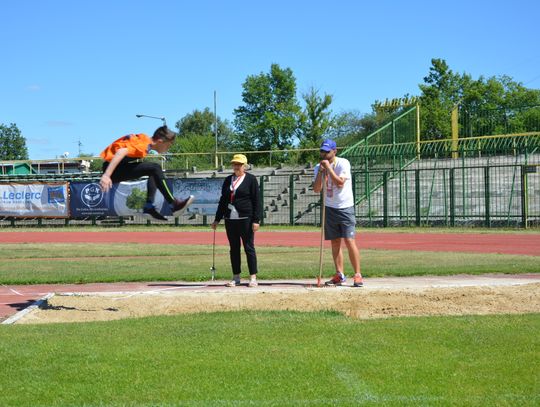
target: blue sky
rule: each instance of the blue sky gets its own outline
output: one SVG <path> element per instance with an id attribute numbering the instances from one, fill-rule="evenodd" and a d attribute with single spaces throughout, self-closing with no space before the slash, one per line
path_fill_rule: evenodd
<path id="1" fill-rule="evenodd" d="M 217 112 L 220 117 L 232 121 L 234 109 L 241 105 L 242 84 L 248 76 L 268 72 L 272 63 L 291 68 L 297 80 L 298 96 L 312 87 L 334 96 L 333 113 L 351 110 L 368 113 L 375 100 L 419 94 L 418 85 L 428 73 L 431 58 L 444 58 L 453 71 L 472 74 L 473 78 L 507 75 L 531 88 L 540 88 L 540 43 L 537 30 L 540 4 L 537 0 L 491 1 L 348 1 L 291 0 L 255 1 L 109 0 L 105 1 L 24 0 L 2 2 L 0 6 L 2 57 L 0 68 L 0 124 L 15 123 L 26 139 L 31 159 L 55 158 L 66 152 L 76 157 L 81 142 L 83 152 L 97 154 L 113 140 L 125 134 L 139 132 L 150 134 L 161 122 L 150 119 L 136 119 L 135 114 L 165 116 L 171 128 L 182 117 L 196 109 L 213 108 L 213 93 L 217 91 Z"/>

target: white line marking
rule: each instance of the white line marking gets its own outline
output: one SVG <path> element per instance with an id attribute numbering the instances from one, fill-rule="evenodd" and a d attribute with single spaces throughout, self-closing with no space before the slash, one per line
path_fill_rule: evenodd
<path id="1" fill-rule="evenodd" d="M 40 306 L 54 295 L 54 293 L 50 293 L 45 296 L 34 302 L 33 304 L 7 319 L 2 322 L 1 324 L 12 324 L 16 322 L 24 316 Z"/>
<path id="2" fill-rule="evenodd" d="M 133 292 L 133 293 L 124 297 L 112 298 L 112 300 L 116 300 L 127 299 L 132 297 L 136 295 L 145 294 L 152 294 L 161 292 L 165 291 L 182 289 L 187 288 L 203 288 L 207 286 L 205 285 L 195 285 L 191 286 L 185 287 L 186 286 L 172 287 L 155 290 Z"/>
<path id="3" fill-rule="evenodd" d="M 21 295 L 24 295 L 15 290 L 3 284 L 1 285 L 6 288 L 17 295 L 23 296 Z"/>
<path id="4" fill-rule="evenodd" d="M 11 291 L 17 295 L 21 296 L 24 295 L 15 290 L 14 289 L 10 289 L 10 291 Z"/>

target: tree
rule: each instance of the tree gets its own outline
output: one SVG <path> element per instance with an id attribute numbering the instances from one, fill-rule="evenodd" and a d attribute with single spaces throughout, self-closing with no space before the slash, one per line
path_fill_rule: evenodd
<path id="1" fill-rule="evenodd" d="M 177 156 L 172 159 L 174 168 L 187 168 L 193 166 L 200 168 L 214 168 L 214 154 L 216 146 L 216 142 L 214 126 L 216 121 L 214 115 L 209 108 L 205 108 L 203 111 L 195 110 L 191 113 L 186 115 L 175 124 L 179 135 L 169 151 L 171 153 L 208 153 L 206 154 L 195 154 L 187 156 Z M 233 140 L 234 133 L 227 121 L 224 121 L 217 117 L 218 141 L 218 151 L 230 150 Z"/>
<path id="2" fill-rule="evenodd" d="M 439 59 L 432 59 L 429 74 L 424 79 L 424 84 L 418 85 L 422 92 L 421 101 L 422 110 L 421 127 L 421 133 L 424 139 L 438 139 L 449 138 L 451 135 L 451 112 L 454 106 L 460 101 L 463 94 L 462 83 L 462 77 L 450 70 L 446 61 Z"/>
<path id="3" fill-rule="evenodd" d="M 299 147 L 303 149 L 309 149 L 318 148 L 325 137 L 328 137 L 328 133 L 334 124 L 334 120 L 330 106 L 332 102 L 332 96 L 327 94 L 320 96 L 317 89 L 312 87 L 307 91 L 301 95 L 305 103 L 305 107 L 300 117 L 299 141 Z M 318 152 L 300 152 L 298 159 L 300 162 L 313 161 L 317 161 L 319 156 Z"/>
<path id="4" fill-rule="evenodd" d="M 238 133 L 236 149 L 241 150 L 267 150 L 286 149 L 292 147 L 297 136 L 301 120 L 301 110 L 296 97 L 296 80 L 290 67 L 283 69 L 277 64 L 272 64 L 269 74 L 262 73 L 254 76 L 248 76 L 243 85 L 242 97 L 244 104 L 234 110 L 235 117 L 234 124 Z M 252 161 L 258 161 L 255 157 Z"/>
<path id="5" fill-rule="evenodd" d="M 464 82 L 464 87 L 460 115 L 465 116 L 466 120 L 462 120 L 462 135 L 469 136 L 474 136 L 515 133 L 540 130 L 540 90 L 528 89 L 508 76 L 486 78 L 480 77 L 477 81 Z"/>
<path id="6" fill-rule="evenodd" d="M 334 117 L 334 125 L 328 135 L 335 140 L 339 146 L 349 146 L 355 144 L 377 129 L 380 124 L 375 113 L 363 114 L 357 111 L 345 111 Z"/>
<path id="7" fill-rule="evenodd" d="M 227 120 L 222 120 L 219 116 L 215 117 L 208 107 L 203 110 L 204 111 L 195 110 L 191 113 L 186 115 L 175 124 L 180 138 L 189 138 L 193 136 L 201 136 L 212 137 L 215 146 L 215 121 L 217 121 L 218 150 L 228 150 L 232 143 L 231 141 L 234 137 L 234 133 Z"/>
<path id="8" fill-rule="evenodd" d="M 302 115 L 302 120 L 300 142 L 300 146 L 304 148 L 313 148 L 318 147 L 323 140 L 324 136 L 334 124 L 334 120 L 332 112 L 329 108 L 333 99 L 331 95 L 326 94 L 319 96 L 319 91 L 312 87 L 305 93 L 302 96 L 305 103 L 305 108 Z"/>
<path id="9" fill-rule="evenodd" d="M 147 197 L 145 192 L 138 188 L 133 188 L 130 194 L 126 199 L 126 206 L 130 209 L 134 210 L 137 212 L 141 212 L 146 202 Z"/>
<path id="10" fill-rule="evenodd" d="M 15 124 L 12 124 L 8 127 L 0 123 L 0 160 L 28 160 L 28 152 L 26 144 L 26 139 L 22 136 L 20 131 Z"/>
<path id="11" fill-rule="evenodd" d="M 485 78 L 481 76 L 476 80 L 467 74 L 460 75 L 453 72 L 445 61 L 440 59 L 433 59 L 429 74 L 424 79 L 424 84 L 419 85 L 421 92 L 421 134 L 424 139 L 434 139 L 449 138 L 451 134 L 451 112 L 454 107 L 460 105 L 460 136 L 480 136 L 496 134 L 504 134 L 540 130 L 540 90 L 534 89 L 528 89 L 508 76 Z"/>

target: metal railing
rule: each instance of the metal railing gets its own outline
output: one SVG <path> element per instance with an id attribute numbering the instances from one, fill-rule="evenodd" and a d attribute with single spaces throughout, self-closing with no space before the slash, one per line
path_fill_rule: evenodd
<path id="1" fill-rule="evenodd" d="M 420 160 L 402 170 L 354 170 L 353 175 L 354 191 L 356 199 L 356 217 L 360 227 L 426 226 L 540 227 L 540 154 L 528 155 L 450 159 L 432 159 Z M 281 224 L 290 225 L 321 225 L 320 196 L 311 189 L 312 174 L 292 173 L 281 175 L 263 175 L 259 177 L 263 210 L 263 225 Z M 48 219 L 0 219 L 0 226 L 34 226 L 101 225 L 121 226 L 131 224 L 145 225 L 151 223 L 140 216 L 122 218 Z M 168 225 L 207 225 L 214 219 L 209 215 L 187 214 L 170 220 Z"/>
<path id="2" fill-rule="evenodd" d="M 504 134 L 514 134 L 540 131 L 540 106 L 521 106 L 512 108 L 480 109 L 476 109 L 471 107 L 460 105 L 458 108 L 458 122 L 459 126 L 458 133 L 460 138 Z"/>

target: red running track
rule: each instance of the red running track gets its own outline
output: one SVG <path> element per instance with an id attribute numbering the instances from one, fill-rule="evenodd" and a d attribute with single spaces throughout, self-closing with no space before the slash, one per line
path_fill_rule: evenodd
<path id="1" fill-rule="evenodd" d="M 432 251 L 512 254 L 540 256 L 540 233 L 508 234 L 492 233 L 488 234 L 470 233 L 420 233 L 360 232 L 357 236 L 357 243 L 361 249 Z M 50 232 L 40 231 L 30 232 L 0 232 L 0 244 L 9 243 L 130 243 L 212 245 L 213 233 L 210 229 L 207 233 L 203 231 L 189 232 L 176 231 L 168 232 Z M 320 243 L 320 232 L 269 232 L 259 231 L 256 235 L 256 246 L 318 247 Z M 224 231 L 217 231 L 216 236 L 216 245 L 228 245 L 227 239 Z"/>

